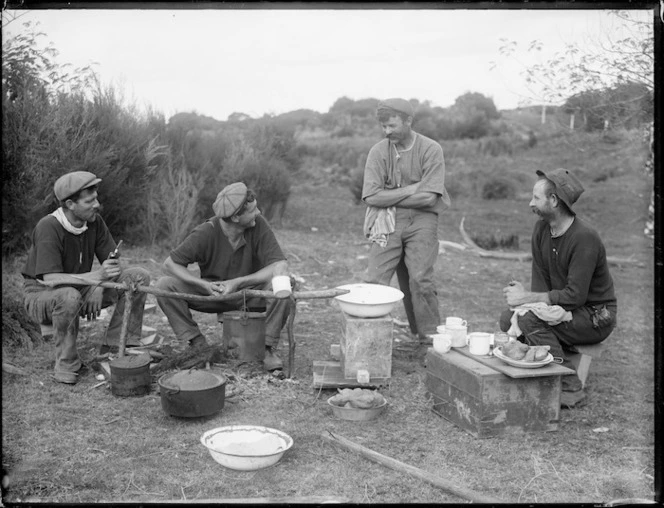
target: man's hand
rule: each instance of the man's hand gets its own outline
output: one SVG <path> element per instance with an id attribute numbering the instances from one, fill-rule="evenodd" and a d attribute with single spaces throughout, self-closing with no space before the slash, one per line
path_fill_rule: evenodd
<path id="1" fill-rule="evenodd" d="M 80 316 L 85 318 L 89 321 L 90 320 L 94 320 L 99 316 L 102 309 L 103 291 L 102 287 L 96 286 L 83 304 L 80 312 Z"/>
<path id="2" fill-rule="evenodd" d="M 101 280 L 112 280 L 117 279 L 120 275 L 122 271 L 120 259 L 106 259 L 101 265 L 100 272 Z"/>
<path id="3" fill-rule="evenodd" d="M 526 292 L 522 284 L 516 281 L 511 281 L 509 285 L 502 289 L 507 303 L 509 307 L 517 306 L 523 303 L 523 298 Z"/>
<path id="4" fill-rule="evenodd" d="M 225 281 L 207 281 L 207 290 L 210 295 L 224 295 L 233 293 L 239 291 L 239 281 L 236 279 L 230 279 Z"/>

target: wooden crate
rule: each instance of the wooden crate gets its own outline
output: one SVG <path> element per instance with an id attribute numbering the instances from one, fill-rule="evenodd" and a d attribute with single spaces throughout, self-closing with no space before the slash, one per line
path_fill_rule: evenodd
<path id="1" fill-rule="evenodd" d="M 567 369 L 557 366 L 547 371 L 553 374 L 537 376 L 534 369 L 520 369 L 528 372 L 529 377 L 512 378 L 487 365 L 454 350 L 442 355 L 430 349 L 426 357 L 426 387 L 433 401 L 433 411 L 480 439 L 516 432 L 557 431 L 559 421 L 561 385 L 561 376 Z"/>
<path id="2" fill-rule="evenodd" d="M 392 339 L 393 323 L 390 315 L 374 318 L 361 318 L 348 315 L 341 311 L 341 324 L 340 355 L 341 371 L 346 379 L 356 379 L 358 370 L 367 370 L 371 378 L 387 378 L 391 377 L 392 347 Z"/>

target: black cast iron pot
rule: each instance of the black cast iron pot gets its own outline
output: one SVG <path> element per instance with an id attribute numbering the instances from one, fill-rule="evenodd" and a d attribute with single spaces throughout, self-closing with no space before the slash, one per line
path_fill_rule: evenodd
<path id="1" fill-rule="evenodd" d="M 225 397 L 226 378 L 221 374 L 208 370 L 189 369 L 165 374 L 158 380 L 162 407 L 165 412 L 172 416 L 193 418 L 214 415 L 224 407 Z"/>

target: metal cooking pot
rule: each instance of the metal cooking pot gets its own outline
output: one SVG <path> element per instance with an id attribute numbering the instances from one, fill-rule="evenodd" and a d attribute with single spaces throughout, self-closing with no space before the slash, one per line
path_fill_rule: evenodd
<path id="1" fill-rule="evenodd" d="M 198 417 L 209 416 L 221 411 L 224 405 L 225 397 L 226 378 L 221 374 L 208 370 L 189 369 L 165 374 L 158 379 L 162 408 L 168 415 L 180 417 Z"/>

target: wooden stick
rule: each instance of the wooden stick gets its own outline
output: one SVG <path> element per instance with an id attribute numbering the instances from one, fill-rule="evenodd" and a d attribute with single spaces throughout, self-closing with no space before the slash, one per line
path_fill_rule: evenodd
<path id="1" fill-rule="evenodd" d="M 200 295 L 166 291 L 154 287 L 141 285 L 136 285 L 135 290 L 159 296 L 196 301 L 225 301 L 232 300 L 244 297 L 256 297 L 270 299 L 278 298 L 273 292 L 269 291 L 248 289 L 244 289 L 237 292 L 225 295 Z M 319 299 L 330 298 L 351 292 L 349 290 L 333 288 L 325 290 L 294 292 L 291 295 L 296 299 Z M 90 281 L 83 278 L 77 277 L 81 281 L 76 285 L 98 286 L 125 291 L 129 289 L 127 285 L 121 283 Z M 51 286 L 61 285 L 61 283 L 39 281 L 44 285 Z"/>
<path id="2" fill-rule="evenodd" d="M 287 328 L 289 351 L 288 362 L 287 377 L 291 379 L 294 362 L 294 356 L 296 344 L 293 331 L 295 317 L 297 306 L 297 302 L 294 298 L 290 298 L 290 310 L 289 315 L 287 319 Z"/>
<path id="3" fill-rule="evenodd" d="M 118 355 L 121 359 L 125 354 L 126 339 L 132 304 L 133 302 L 133 292 L 130 287 L 125 293 L 124 309 L 121 330 L 120 334 L 119 343 Z"/>
<path id="4" fill-rule="evenodd" d="M 26 376 L 30 374 L 26 371 L 20 368 L 8 363 L 2 362 L 2 370 L 5 372 L 12 374 L 24 376 Z"/>
<path id="5" fill-rule="evenodd" d="M 470 500 L 474 502 L 489 504 L 503 503 L 504 501 L 464 488 L 455 486 L 449 481 L 420 469 L 374 451 L 353 442 L 338 435 L 334 435 L 329 431 L 320 435 L 324 440 L 357 453 L 366 458 L 397 471 L 408 474 L 432 484 L 459 497 Z"/>

